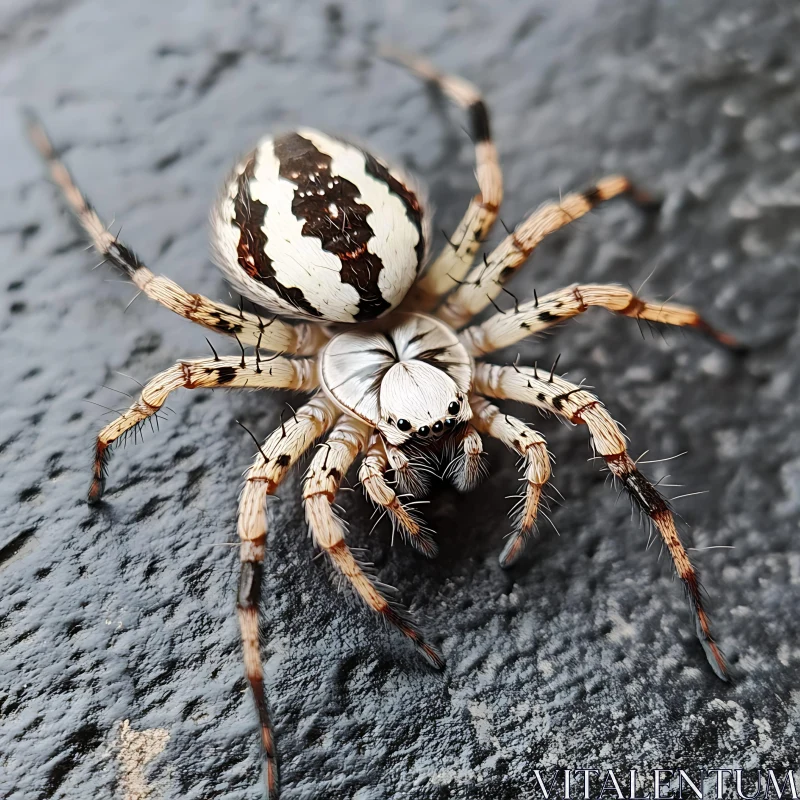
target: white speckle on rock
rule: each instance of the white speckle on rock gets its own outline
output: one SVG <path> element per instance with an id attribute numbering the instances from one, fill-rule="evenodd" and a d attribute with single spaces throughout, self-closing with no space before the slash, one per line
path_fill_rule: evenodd
<path id="1" fill-rule="evenodd" d="M 117 760 L 119 767 L 119 783 L 124 800 L 147 800 L 154 797 L 154 793 L 165 786 L 149 783 L 145 774 L 145 766 L 163 752 L 170 737 L 167 729 L 147 729 L 136 732 L 130 725 L 129 720 L 124 720 L 120 727 L 117 740 Z"/>

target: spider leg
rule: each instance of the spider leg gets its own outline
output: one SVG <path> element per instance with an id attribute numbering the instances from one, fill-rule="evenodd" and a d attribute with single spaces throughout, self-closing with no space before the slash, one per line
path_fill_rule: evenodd
<path id="1" fill-rule="evenodd" d="M 518 559 L 529 539 L 535 531 L 537 516 L 544 486 L 550 478 L 550 461 L 545 438 L 517 418 L 502 413 L 498 407 L 490 403 L 484 397 L 472 396 L 471 403 L 474 414 L 474 424 L 479 431 L 499 440 L 509 448 L 519 454 L 524 461 L 524 479 L 526 484 L 513 530 L 499 557 L 501 567 L 509 567 Z"/>
<path id="2" fill-rule="evenodd" d="M 237 528 L 240 541 L 240 579 L 238 591 L 237 608 L 242 639 L 245 673 L 252 691 L 260 726 L 261 740 L 266 759 L 266 778 L 268 798 L 277 799 L 277 766 L 272 727 L 264 690 L 264 680 L 259 645 L 261 588 L 267 529 L 265 497 L 274 493 L 293 465 L 318 437 L 331 427 L 340 413 L 334 404 L 322 395 L 317 395 L 299 409 L 267 438 L 253 464 L 246 473 L 244 486 L 240 496 Z"/>
<path id="3" fill-rule="evenodd" d="M 423 497 L 429 492 L 431 478 L 434 473 L 433 468 L 423 454 L 412 454 L 390 444 L 384 443 L 386 455 L 390 466 L 394 473 L 394 477 L 401 494 L 407 494 L 417 497 Z"/>
<path id="4" fill-rule="evenodd" d="M 236 336 L 244 344 L 277 352 L 285 352 L 301 355 L 313 355 L 329 338 L 321 327 L 306 323 L 290 324 L 276 318 L 265 321 L 255 314 L 213 301 L 199 294 L 190 294 L 173 281 L 163 276 L 156 276 L 142 263 L 136 254 L 111 233 L 78 187 L 64 164 L 58 156 L 41 122 L 29 113 L 28 118 L 29 136 L 48 166 L 52 180 L 60 189 L 71 210 L 99 253 L 127 275 L 137 287 L 149 297 L 179 315 L 218 333 Z"/>
<path id="5" fill-rule="evenodd" d="M 502 175 L 495 146 L 491 139 L 488 110 L 477 88 L 460 77 L 442 74 L 428 60 L 390 48 L 384 48 L 382 56 L 403 66 L 435 86 L 451 100 L 469 113 L 472 137 L 475 143 L 476 171 L 479 193 L 472 198 L 467 211 L 441 252 L 409 292 L 406 306 L 421 311 L 429 310 L 437 305 L 443 295 L 453 289 L 469 270 L 478 248 L 490 231 L 497 217 L 503 194 Z"/>
<path id="6" fill-rule="evenodd" d="M 415 512 L 403 505 L 396 493 L 386 481 L 385 473 L 389 466 L 383 440 L 379 433 L 374 432 L 370 438 L 365 457 L 359 469 L 359 478 L 368 497 L 376 504 L 390 514 L 393 525 L 398 527 L 404 540 L 426 556 L 433 557 L 438 553 L 438 547 L 429 530 Z"/>
<path id="7" fill-rule="evenodd" d="M 541 377 L 535 369 L 502 367 L 480 363 L 476 368 L 474 388 L 476 392 L 490 397 L 509 399 L 526 403 L 563 417 L 576 424 L 585 424 L 589 429 L 595 451 L 603 457 L 612 473 L 621 483 L 633 501 L 653 522 L 660 534 L 671 556 L 677 573 L 684 584 L 695 621 L 696 632 L 712 668 L 720 678 L 727 681 L 727 667 L 724 657 L 713 638 L 698 576 L 678 533 L 673 516 L 664 498 L 639 470 L 627 451 L 624 438 L 618 426 L 595 396 L 576 385 L 554 376 Z"/>
<path id="8" fill-rule="evenodd" d="M 671 325 L 693 327 L 711 336 L 724 345 L 733 347 L 737 344 L 732 336 L 714 329 L 692 308 L 677 304 L 648 302 L 641 299 L 625 287 L 613 285 L 592 285 L 575 285 L 556 291 L 520 305 L 514 313 L 498 313 L 481 324 L 468 327 L 459 334 L 459 338 L 473 356 L 480 356 L 511 345 L 525 338 L 586 311 L 591 307 L 597 306 L 627 317 Z"/>
<path id="9" fill-rule="evenodd" d="M 467 424 L 462 437 L 456 449 L 455 456 L 450 462 L 445 473 L 459 492 L 469 492 L 485 477 L 486 469 L 482 440 L 475 427 L 471 424 Z"/>
<path id="10" fill-rule="evenodd" d="M 89 493 L 90 502 L 98 501 L 103 493 L 111 445 L 121 436 L 157 413 L 163 406 L 171 392 L 179 388 L 213 388 L 290 389 L 300 391 L 309 391 L 317 386 L 315 360 L 274 357 L 267 360 L 251 357 L 222 357 L 182 361 L 155 376 L 144 386 L 139 398 L 124 413 L 101 430 L 96 442 L 92 481 Z"/>
<path id="11" fill-rule="evenodd" d="M 449 295 L 435 313 L 455 329 L 461 328 L 473 317 L 486 307 L 501 291 L 503 286 L 516 272 L 545 237 L 588 213 L 600 203 L 624 195 L 639 196 L 627 178 L 616 174 L 602 179 L 584 192 L 567 194 L 560 201 L 545 204 L 523 221 L 486 257 L 484 262 L 473 268 L 456 290 Z"/>
<path id="12" fill-rule="evenodd" d="M 342 479 L 360 451 L 366 446 L 370 428 L 360 421 L 350 417 L 343 417 L 334 427 L 326 441 L 312 460 L 304 483 L 303 494 L 306 515 L 315 543 L 325 551 L 334 567 L 352 586 L 368 607 L 380 615 L 409 639 L 424 658 L 434 667 L 443 669 L 444 661 L 438 649 L 428 642 L 404 608 L 390 602 L 357 562 L 345 541 L 343 523 L 334 513 L 332 505 Z"/>

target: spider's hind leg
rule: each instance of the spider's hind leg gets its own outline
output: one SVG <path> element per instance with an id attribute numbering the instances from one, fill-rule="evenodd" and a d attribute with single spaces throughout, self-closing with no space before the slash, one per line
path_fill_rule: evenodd
<path id="1" fill-rule="evenodd" d="M 198 294 L 189 293 L 173 281 L 163 276 L 153 274 L 132 250 L 111 233 L 75 182 L 64 163 L 59 157 L 40 120 L 28 111 L 27 120 L 29 137 L 48 166 L 52 180 L 59 188 L 73 213 L 98 252 L 127 276 L 141 292 L 175 313 L 210 330 L 238 338 L 240 343 L 275 352 L 309 355 L 316 353 L 329 337 L 319 325 L 304 323 L 291 324 L 275 318 L 266 322 L 256 314 L 216 302 Z"/>
<path id="2" fill-rule="evenodd" d="M 488 235 L 497 217 L 503 194 L 502 174 L 496 149 L 491 137 L 488 109 L 479 91 L 474 85 L 459 77 L 442 73 L 427 59 L 385 46 L 381 52 L 382 56 L 405 67 L 443 92 L 449 99 L 468 112 L 475 147 L 476 175 L 479 191 L 470 202 L 468 209 L 442 251 L 410 290 L 406 302 L 407 307 L 422 311 L 430 310 L 436 306 L 443 296 L 457 285 L 469 269 L 480 245 Z"/>

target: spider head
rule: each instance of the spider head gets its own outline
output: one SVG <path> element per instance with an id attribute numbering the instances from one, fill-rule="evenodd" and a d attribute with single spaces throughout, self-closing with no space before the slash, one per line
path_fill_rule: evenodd
<path id="1" fill-rule="evenodd" d="M 411 443 L 422 446 L 431 445 L 456 429 L 471 418 L 472 412 L 466 397 L 454 381 L 446 372 L 428 363 L 416 359 L 397 363 L 388 370 L 381 383 L 379 397 L 381 417 L 377 427 L 386 440 L 395 446 Z"/>

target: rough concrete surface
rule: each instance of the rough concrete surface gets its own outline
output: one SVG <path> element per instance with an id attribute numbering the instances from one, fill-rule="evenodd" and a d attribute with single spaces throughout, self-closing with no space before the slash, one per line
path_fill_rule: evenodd
<path id="1" fill-rule="evenodd" d="M 22 134 L 19 113 L 23 104 L 38 110 L 91 199 L 148 263 L 191 289 L 227 300 L 227 290 L 208 257 L 205 222 L 211 201 L 232 160 L 266 130 L 304 124 L 351 135 L 418 171 L 430 184 L 440 228 L 452 229 L 474 190 L 472 152 L 463 117 L 402 72 L 373 58 L 376 42 L 390 40 L 427 54 L 485 89 L 506 177 L 505 222 L 510 225 L 544 201 L 610 171 L 624 171 L 664 197 L 662 211 L 649 218 L 624 203 L 609 205 L 545 243 L 510 288 L 521 299 L 576 281 L 646 283 L 645 295 L 690 302 L 752 347 L 738 359 L 699 336 L 665 330 L 664 337 L 598 311 L 497 358 L 559 363 L 572 379 L 587 378 L 628 432 L 635 457 L 688 456 L 648 467 L 675 494 L 706 492 L 675 503 L 689 524 L 713 606 L 715 627 L 738 679 L 729 687 L 713 677 L 696 642 L 680 586 L 624 499 L 619 501 L 589 451 L 586 433 L 518 410 L 548 436 L 564 501 L 526 555 L 509 573 L 496 566 L 518 477 L 512 456 L 488 442 L 493 475 L 471 496 L 438 487 L 427 510 L 443 552 L 431 563 L 391 539 L 386 521 L 369 537 L 371 512 L 357 490 L 341 496 L 356 547 L 367 547 L 381 577 L 419 610 L 449 659 L 444 674 L 432 674 L 399 637 L 337 595 L 305 532 L 296 472 L 273 503 L 265 595 L 265 660 L 286 798 L 515 798 L 531 796 L 535 767 L 798 767 L 800 720 L 800 549 L 800 433 L 798 429 L 800 260 L 800 8 L 787 0 L 496 2 L 397 2 L 384 12 L 371 3 L 6 0 L 0 11 L 0 314 L 4 396 L 0 411 L 2 523 L 0 547 L 0 795 L 6 800 L 45 798 L 261 798 L 255 719 L 242 675 L 234 607 L 236 581 L 235 516 L 240 477 L 255 449 L 236 418 L 262 437 L 275 427 L 289 394 L 182 392 L 170 399 L 170 420 L 112 458 L 106 504 L 91 510 L 85 503 L 92 438 L 106 418 L 94 402 L 118 409 L 137 385 L 179 358 L 206 355 L 205 332 L 141 298 L 106 267 L 98 269 Z M 235 354 L 237 345 L 217 338 L 218 350 Z"/>

